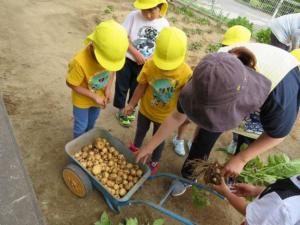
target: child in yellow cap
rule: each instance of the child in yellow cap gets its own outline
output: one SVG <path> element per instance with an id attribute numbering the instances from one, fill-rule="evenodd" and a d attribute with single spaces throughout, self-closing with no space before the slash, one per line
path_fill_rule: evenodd
<path id="1" fill-rule="evenodd" d="M 153 134 L 157 131 L 164 119 L 175 109 L 177 100 L 181 90 L 191 77 L 192 71 L 190 67 L 184 62 L 186 54 L 187 44 L 187 39 L 184 32 L 174 27 L 167 27 L 162 30 L 159 35 L 156 42 L 156 48 L 153 55 L 153 58 L 147 60 L 137 79 L 138 85 L 133 96 L 127 106 L 125 107 L 124 114 L 127 115 L 131 114 L 135 106 L 140 99 L 140 108 L 138 113 L 137 128 L 134 141 L 134 145 L 131 149 L 132 151 L 136 151 L 140 148 L 151 123 L 153 123 Z M 152 175 L 156 173 L 164 144 L 163 142 L 154 151 L 149 165 Z"/>
<path id="2" fill-rule="evenodd" d="M 86 47 L 76 54 L 69 64 L 68 72 L 66 80 L 67 85 L 72 89 L 73 112 L 74 120 L 73 137 L 75 138 L 93 128 L 100 112 L 100 108 L 105 108 L 110 99 L 110 93 L 114 75 L 112 72 L 120 70 L 123 66 L 125 61 L 125 55 L 129 44 L 126 30 L 119 24 L 112 20 L 111 20 L 100 23 L 97 27 L 95 31 L 87 37 L 85 41 Z"/>
<path id="3" fill-rule="evenodd" d="M 123 25 L 127 31 L 130 42 L 126 58 L 125 66 L 117 74 L 116 78 L 115 93 L 113 105 L 118 109 L 116 116 L 119 122 L 123 126 L 128 127 L 135 118 L 135 114 L 125 116 L 122 112 L 126 103 L 127 94 L 129 91 L 129 100 L 130 100 L 137 85 L 136 79 L 144 64 L 147 59 L 152 56 L 155 48 L 155 41 L 159 32 L 165 27 L 169 26 L 169 24 L 165 17 L 168 6 L 166 0 L 135 0 L 134 7 L 139 10 L 132 11 L 126 18 Z"/>

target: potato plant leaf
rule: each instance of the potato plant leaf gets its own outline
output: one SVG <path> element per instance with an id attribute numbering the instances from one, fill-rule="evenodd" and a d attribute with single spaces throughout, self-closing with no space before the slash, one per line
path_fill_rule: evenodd
<path id="1" fill-rule="evenodd" d="M 138 225 L 138 220 L 135 218 L 127 218 L 126 221 L 126 223 L 124 224 L 129 225 Z"/>
<path id="2" fill-rule="evenodd" d="M 94 225 L 112 225 L 112 223 L 109 218 L 106 212 L 103 212 L 99 220 L 94 223 Z"/>
<path id="3" fill-rule="evenodd" d="M 164 223 L 164 219 L 156 219 L 153 223 L 153 225 L 163 225 Z"/>

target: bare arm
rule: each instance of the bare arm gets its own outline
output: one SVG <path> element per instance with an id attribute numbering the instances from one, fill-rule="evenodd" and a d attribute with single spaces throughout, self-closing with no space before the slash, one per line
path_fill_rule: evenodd
<path id="1" fill-rule="evenodd" d="M 128 51 L 134 56 L 138 65 L 142 65 L 144 64 L 146 60 L 142 54 L 130 43 L 129 44 Z"/>
<path id="2" fill-rule="evenodd" d="M 283 138 L 273 138 L 268 135 L 264 133 L 245 150 L 239 153 L 235 156 L 228 162 L 224 168 L 223 172 L 225 177 L 238 175 L 242 170 L 246 163 L 257 156 L 267 151 L 280 143 L 285 139 Z"/>
<path id="3" fill-rule="evenodd" d="M 246 209 L 248 204 L 246 200 L 243 198 L 239 197 L 236 195 L 230 192 L 230 190 L 229 190 L 223 194 L 231 205 L 239 212 L 243 215 L 245 216 L 246 214 Z"/>
<path id="4" fill-rule="evenodd" d="M 148 84 L 138 84 L 138 85 L 135 90 L 133 95 L 130 100 L 130 101 L 127 105 L 124 110 L 124 114 L 127 115 L 133 114 L 132 113 L 135 107 L 138 103 L 141 98 L 145 93 L 148 86 Z"/>
<path id="5" fill-rule="evenodd" d="M 144 163 L 146 163 L 146 161 L 148 157 L 154 150 L 157 146 L 171 135 L 173 131 L 179 127 L 186 119 L 187 118 L 185 114 L 179 113 L 176 109 L 170 116 L 166 118 L 166 119 L 161 125 L 155 134 L 150 140 L 149 143 L 142 147 L 138 152 L 136 156 L 136 162 L 140 161 Z"/>
<path id="6" fill-rule="evenodd" d="M 71 88 L 74 91 L 82 95 L 90 98 L 97 104 L 101 107 L 104 108 L 105 106 L 104 98 L 102 98 L 94 93 L 95 92 L 92 92 L 88 89 L 80 86 L 76 86 L 69 84 L 71 83 L 66 82 L 67 86 Z"/>

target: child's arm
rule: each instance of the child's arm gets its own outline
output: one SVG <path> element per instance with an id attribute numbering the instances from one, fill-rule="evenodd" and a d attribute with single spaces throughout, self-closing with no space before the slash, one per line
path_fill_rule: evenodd
<path id="1" fill-rule="evenodd" d="M 105 103 L 104 98 L 101 97 L 90 91 L 90 90 L 80 86 L 76 86 L 69 84 L 71 83 L 66 82 L 67 86 L 71 88 L 74 91 L 80 94 L 90 98 L 94 100 L 93 101 L 101 107 L 103 108 L 105 107 Z"/>
<path id="2" fill-rule="evenodd" d="M 143 65 L 145 62 L 146 61 L 144 56 L 130 43 L 129 44 L 128 51 L 134 56 L 138 65 Z"/>
<path id="3" fill-rule="evenodd" d="M 138 103 L 140 99 L 145 93 L 146 90 L 148 86 L 147 82 L 146 84 L 141 84 L 139 83 L 134 92 L 133 96 L 132 96 L 130 101 L 127 105 L 124 110 L 124 114 L 126 115 L 130 115 L 133 111 L 135 107 Z"/>
<path id="4" fill-rule="evenodd" d="M 111 99 L 111 89 L 113 82 L 115 78 L 115 74 L 117 73 L 113 72 L 112 72 L 110 76 L 110 79 L 108 83 L 105 88 L 104 95 L 105 93 L 105 105 L 109 103 L 110 103 Z"/>
<path id="5" fill-rule="evenodd" d="M 246 214 L 246 209 L 248 204 L 244 198 L 239 197 L 231 192 L 226 184 L 225 185 L 224 179 L 222 179 L 222 183 L 219 185 L 214 185 L 213 188 L 218 192 L 223 195 L 234 208 L 243 215 L 245 216 Z"/>

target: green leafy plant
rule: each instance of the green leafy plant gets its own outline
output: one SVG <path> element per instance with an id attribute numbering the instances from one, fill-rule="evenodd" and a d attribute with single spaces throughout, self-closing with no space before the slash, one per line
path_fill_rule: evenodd
<path id="1" fill-rule="evenodd" d="M 283 154 L 275 154 L 269 156 L 266 163 L 262 162 L 259 156 L 252 160 L 247 163 L 243 170 L 237 178 L 237 180 L 241 182 L 248 183 L 256 185 L 268 185 L 272 183 L 278 179 L 282 179 L 290 177 L 300 173 L 300 159 L 290 160 L 288 156 L 282 153 Z"/>
<path id="2" fill-rule="evenodd" d="M 271 43 L 271 29 L 269 28 L 265 29 L 262 29 L 258 31 L 255 35 L 256 41 L 260 43 L 264 43 L 269 44 Z"/>
<path id="3" fill-rule="evenodd" d="M 201 49 L 202 47 L 202 46 L 201 42 L 192 42 L 191 44 L 190 42 L 188 49 L 192 51 L 196 51 Z"/>
<path id="4" fill-rule="evenodd" d="M 113 225 L 106 212 L 103 212 L 99 220 L 94 223 L 94 225 Z M 118 223 L 118 225 L 139 225 L 137 218 L 126 218 L 123 223 Z M 153 223 L 152 225 L 163 225 L 164 223 L 164 219 L 156 219 Z M 149 222 L 148 224 L 144 224 L 146 225 L 150 225 Z"/>
<path id="5" fill-rule="evenodd" d="M 222 44 L 221 43 L 217 43 L 215 44 L 209 44 L 206 49 L 206 53 L 210 53 L 217 52 L 222 46 Z"/>
<path id="6" fill-rule="evenodd" d="M 230 19 L 227 23 L 227 25 L 229 28 L 235 25 L 240 25 L 245 27 L 249 29 L 251 32 L 252 34 L 253 28 L 253 23 L 249 21 L 246 17 L 240 17 L 239 15 L 239 17 L 232 19 Z"/>
<path id="7" fill-rule="evenodd" d="M 107 5 L 104 11 L 105 14 L 110 14 L 114 11 L 114 7 L 112 5 L 108 5 L 108 7 Z"/>
<path id="8" fill-rule="evenodd" d="M 210 205 L 210 201 L 208 197 L 209 195 L 209 193 L 203 190 L 201 190 L 195 187 L 192 187 L 192 201 L 194 205 L 198 208 L 202 208 L 206 207 Z"/>

